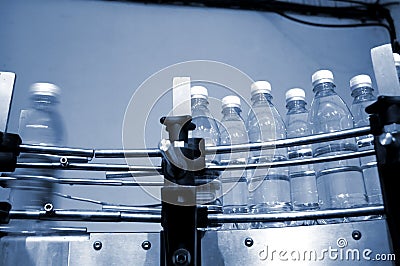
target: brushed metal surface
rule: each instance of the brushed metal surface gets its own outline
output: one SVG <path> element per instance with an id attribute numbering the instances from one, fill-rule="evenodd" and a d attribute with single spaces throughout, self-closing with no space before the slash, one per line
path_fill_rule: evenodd
<path id="1" fill-rule="evenodd" d="M 393 52 L 391 44 L 384 44 L 371 49 L 371 56 L 375 77 L 378 88 L 378 95 L 391 96 L 400 96 L 400 89 L 399 82 L 396 70 L 393 56 Z"/>
<path id="2" fill-rule="evenodd" d="M 216 231 L 206 231 L 201 239 L 202 247 L 201 253 L 202 265 L 210 266 L 261 265 L 350 265 L 354 266 L 361 265 L 394 265 L 386 221 L 382 219 L 348 223 L 330 224 L 325 225 L 293 226 L 282 228 Z M 0 266 L 23 265 L 31 266 L 58 265 L 87 266 L 133 265 L 137 266 L 146 265 L 160 265 L 160 236 L 159 232 L 145 233 L 94 233 L 77 235 L 53 236 L 5 236 L 0 239 Z M 386 261 L 376 260 L 378 255 L 386 257 Z M 142 246 L 147 241 L 152 245 L 148 250 L 146 245 Z"/>
<path id="3" fill-rule="evenodd" d="M 190 77 L 175 77 L 173 80 L 173 106 L 172 115 L 174 116 L 178 116 L 191 115 L 190 88 L 191 84 L 190 81 Z"/>
<path id="4" fill-rule="evenodd" d="M 259 265 L 350 265 L 394 265 L 394 261 L 376 261 L 374 255 L 381 254 L 387 257 L 392 255 L 385 220 L 370 221 L 324 225 L 302 226 L 279 228 L 227 231 L 211 231 L 206 233 L 202 240 L 202 259 L 203 265 L 224 265 L 228 266 Z M 353 239 L 352 235 L 355 230 L 361 231 L 361 238 L 357 240 Z M 246 246 L 246 239 L 248 244 L 253 242 L 252 246 Z"/>
<path id="5" fill-rule="evenodd" d="M 6 132 L 7 130 L 8 121 L 12 98 L 13 94 L 15 78 L 15 73 L 9 72 L 0 72 L 0 131 Z"/>

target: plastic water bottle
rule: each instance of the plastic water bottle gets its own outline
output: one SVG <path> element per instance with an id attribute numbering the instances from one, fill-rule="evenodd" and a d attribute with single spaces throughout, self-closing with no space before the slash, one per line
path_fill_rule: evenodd
<path id="1" fill-rule="evenodd" d="M 21 110 L 19 129 L 19 133 L 24 144 L 40 145 L 47 146 L 58 146 L 64 144 L 64 122 L 57 108 L 59 102 L 60 88 L 54 84 L 48 83 L 34 83 L 30 89 L 30 107 L 26 110 Z M 54 192 L 57 190 L 55 184 L 48 182 L 32 180 L 18 181 L 11 184 L 10 201 L 14 210 L 41 210 L 46 203 L 52 203 L 54 206 L 55 199 Z M 38 154 L 21 154 L 18 159 L 18 162 L 50 163 L 56 160 L 53 156 Z M 57 170 L 49 169 L 25 169 L 21 168 L 13 172 L 17 175 L 31 175 L 38 176 L 57 177 Z M 36 226 L 32 225 L 30 221 L 30 229 L 37 230 L 41 230 L 43 222 L 37 222 Z M 20 222 L 22 226 L 25 221 L 15 221 L 16 223 Z"/>
<path id="2" fill-rule="evenodd" d="M 192 121 L 196 126 L 195 130 L 191 131 L 191 136 L 194 138 L 203 138 L 205 142 L 205 146 L 215 146 L 220 145 L 220 134 L 217 122 L 209 110 L 208 105 L 209 105 L 208 98 L 208 90 L 202 86 L 193 86 L 191 89 L 191 101 Z M 200 204 L 207 204 L 211 208 L 215 208 L 215 211 L 222 211 L 221 192 L 221 185 L 218 179 L 218 173 L 210 173 L 212 174 L 199 176 L 197 181 L 202 183 L 204 185 L 198 186 L 197 201 Z M 206 166 L 217 165 L 219 164 L 218 159 L 215 155 L 206 155 Z"/>
<path id="3" fill-rule="evenodd" d="M 353 115 L 355 127 L 369 126 L 369 115 L 365 112 L 365 108 L 377 100 L 373 93 L 372 83 L 371 78 L 367 75 L 356 75 L 350 81 L 351 94 L 354 99 L 351 106 L 351 111 Z M 377 168 L 376 155 L 360 158 L 362 171 L 363 171 L 364 181 L 369 203 L 373 205 L 379 205 L 383 204 L 382 194 L 380 184 L 379 176 Z M 356 137 L 359 151 L 374 150 L 374 138 L 372 134 L 365 136 Z"/>
<path id="4" fill-rule="evenodd" d="M 231 95 L 223 98 L 222 101 L 222 112 L 223 116 L 220 127 L 221 135 L 221 145 L 226 145 L 243 144 L 248 143 L 248 137 L 243 118 L 241 116 L 241 105 L 240 98 L 236 96 Z M 222 184 L 223 196 L 223 213 L 247 213 L 248 193 L 245 170 L 234 170 L 232 171 L 225 171 L 221 174 L 220 179 Z M 239 152 L 235 153 L 221 154 L 221 165 L 245 165 L 248 157 L 248 152 Z M 248 228 L 248 225 L 241 223 L 236 224 L 224 224 L 224 229 L 244 229 Z"/>
<path id="5" fill-rule="evenodd" d="M 256 168 L 249 176 L 249 205 L 251 213 L 265 213 L 291 211 L 290 186 L 287 167 L 281 167 L 279 168 Z M 246 124 L 250 143 L 256 143 L 286 138 L 286 128 L 283 119 L 275 107 L 272 102 L 271 87 L 270 83 L 266 81 L 255 81 L 251 87 L 251 98 L 252 104 Z M 274 162 L 287 160 L 287 148 L 281 148 L 279 149 L 272 149 L 252 152 L 249 162 L 257 164 Z M 285 226 L 287 223 L 275 223 L 271 224 L 265 223 L 254 225 L 257 227 L 280 226 Z"/>
<path id="6" fill-rule="evenodd" d="M 368 203 L 364 185 L 363 178 L 359 158 L 354 159 L 340 160 L 318 164 L 314 165 L 317 177 L 317 186 L 320 199 L 321 208 L 326 209 L 350 208 L 360 206 L 364 206 Z M 313 92 L 315 93 L 310 110 L 309 121 L 311 125 L 312 134 L 331 133 L 353 128 L 354 126 L 352 115 L 348 107 L 340 96 L 336 94 L 333 73 L 328 70 L 319 70 L 312 75 Z M 341 155 L 358 151 L 355 138 L 345 139 L 325 142 L 313 144 L 313 157 L 320 157 L 334 155 Z"/>
<path id="7" fill-rule="evenodd" d="M 312 164 L 293 166 L 289 167 L 291 190 L 291 195 L 292 205 L 294 210 L 312 210 L 319 209 L 317 187 L 315 173 Z M 288 138 L 293 138 L 311 135 L 308 120 L 308 111 L 306 108 L 305 92 L 300 88 L 294 88 L 286 91 L 286 107 L 288 111 L 286 115 L 287 135 Z M 312 158 L 312 149 L 310 145 L 288 147 L 288 160 L 306 160 Z"/>

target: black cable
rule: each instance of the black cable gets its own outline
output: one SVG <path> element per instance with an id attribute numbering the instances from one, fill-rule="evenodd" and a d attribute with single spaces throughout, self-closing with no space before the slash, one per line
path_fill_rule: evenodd
<path id="1" fill-rule="evenodd" d="M 383 23 L 362 23 L 342 24 L 328 24 L 316 23 L 299 19 L 280 12 L 275 12 L 278 14 L 283 17 L 296 22 L 299 23 L 311 26 L 321 27 L 334 28 L 342 28 L 363 27 L 371 27 L 375 26 L 380 27 L 384 27 L 388 32 L 391 39 L 392 39 L 392 29 L 387 25 Z"/>

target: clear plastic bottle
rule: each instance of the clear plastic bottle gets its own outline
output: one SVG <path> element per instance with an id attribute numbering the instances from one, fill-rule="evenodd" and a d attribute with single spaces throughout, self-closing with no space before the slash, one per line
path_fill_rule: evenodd
<path id="1" fill-rule="evenodd" d="M 354 99 L 351 106 L 351 111 L 353 115 L 355 127 L 369 126 L 369 115 L 365 112 L 365 108 L 375 102 L 376 98 L 373 93 L 372 83 L 371 78 L 367 75 L 356 75 L 350 81 L 351 94 Z M 364 181 L 369 203 L 373 205 L 379 205 L 383 204 L 382 194 L 376 160 L 376 155 L 360 158 L 362 171 L 363 171 Z M 359 151 L 374 150 L 374 138 L 372 134 L 365 136 L 356 137 Z"/>
<path id="2" fill-rule="evenodd" d="M 287 167 L 280 167 L 278 168 L 258 168 L 251 172 L 248 178 L 249 184 L 249 207 L 251 212 L 256 213 L 263 213 L 291 211 L 290 186 Z M 283 119 L 275 107 L 272 102 L 271 87 L 270 83 L 266 81 L 255 81 L 251 87 L 251 98 L 252 104 L 246 124 L 250 143 L 256 143 L 286 138 L 286 128 Z M 267 163 L 287 160 L 287 148 L 281 148 L 279 149 L 272 149 L 252 152 L 248 163 Z M 283 226 L 287 223 L 264 224 L 254 225 L 258 227 L 279 226 Z"/>
<path id="3" fill-rule="evenodd" d="M 209 103 L 208 100 L 208 89 L 202 86 L 193 86 L 191 89 L 191 99 L 192 121 L 196 126 L 195 130 L 190 131 L 192 138 L 203 138 L 205 142 L 205 146 L 216 146 L 220 145 L 220 134 L 217 122 L 211 113 L 208 108 Z M 218 173 L 210 173 L 212 174 L 199 176 L 197 181 L 204 184 L 198 189 L 197 198 L 197 202 L 200 204 L 207 204 L 211 208 L 215 208 L 215 211 L 222 212 L 221 185 L 218 179 Z M 219 164 L 217 155 L 206 155 L 206 166 L 215 165 Z"/>
<path id="4" fill-rule="evenodd" d="M 230 95 L 222 98 L 222 112 L 223 116 L 220 127 L 221 135 L 221 145 L 226 145 L 243 144 L 248 143 L 248 137 L 243 118 L 241 116 L 241 105 L 240 98 L 236 96 Z M 234 170 L 232 171 L 225 171 L 221 174 L 220 179 L 222 184 L 223 196 L 223 213 L 247 213 L 248 193 L 245 170 Z M 238 152 L 236 153 L 222 154 L 220 164 L 223 165 L 245 165 L 248 157 L 248 152 Z M 223 229 L 247 229 L 249 225 L 242 223 L 236 224 L 224 224 Z"/>
<path id="5" fill-rule="evenodd" d="M 64 123 L 62 117 L 57 108 L 59 102 L 60 88 L 54 84 L 48 83 L 34 83 L 30 89 L 30 107 L 26 110 L 21 110 L 19 129 L 19 133 L 24 144 L 51 146 L 59 146 L 65 143 L 65 137 Z M 18 210 L 35 210 L 42 209 L 46 203 L 52 203 L 54 206 L 56 198 L 54 194 L 56 187 L 53 183 L 29 180 L 11 183 L 11 188 L 10 199 L 13 209 Z M 40 176 L 57 177 L 57 170 L 51 169 L 26 169 L 20 168 L 13 173 L 16 175 L 29 175 Z M 22 154 L 18 157 L 18 162 L 55 162 L 55 157 L 41 154 Z M 38 221 L 36 225 L 29 224 L 31 230 L 42 230 L 44 223 Z M 24 226 L 24 221 L 14 221 L 18 225 Z"/>
<path id="6" fill-rule="evenodd" d="M 368 203 L 364 185 L 363 178 L 359 158 L 354 159 L 340 160 L 330 162 L 315 164 L 314 167 L 317 177 L 317 186 L 320 199 L 321 208 L 326 209 L 350 208 L 360 206 L 364 206 Z M 352 115 L 348 107 L 341 97 L 336 94 L 334 80 L 332 72 L 328 70 L 319 70 L 312 75 L 312 79 L 313 91 L 315 94 L 310 108 L 309 121 L 311 125 L 312 134 L 331 133 L 353 128 L 354 126 Z M 313 156 L 318 157 L 351 153 L 358 150 L 356 143 L 355 138 L 344 139 L 313 144 Z"/>
<path id="7" fill-rule="evenodd" d="M 293 166 L 289 167 L 291 190 L 291 195 L 292 205 L 294 210 L 312 210 L 319 209 L 317 187 L 315 173 L 312 164 Z M 287 135 L 288 138 L 293 138 L 311 135 L 308 120 L 308 111 L 306 108 L 305 92 L 300 88 L 294 88 L 286 91 L 286 107 L 288 110 L 286 115 Z M 303 145 L 299 146 L 288 147 L 288 160 L 306 160 L 312 158 L 312 150 L 311 145 Z"/>

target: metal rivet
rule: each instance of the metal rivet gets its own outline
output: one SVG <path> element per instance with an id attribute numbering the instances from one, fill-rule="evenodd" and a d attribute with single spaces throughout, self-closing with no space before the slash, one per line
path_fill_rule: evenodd
<path id="1" fill-rule="evenodd" d="M 93 248 L 96 250 L 100 250 L 102 247 L 102 243 L 99 241 L 95 241 L 93 245 Z"/>
<path id="2" fill-rule="evenodd" d="M 46 203 L 44 206 L 44 210 L 47 212 L 52 212 L 54 209 L 53 205 L 50 203 Z"/>
<path id="3" fill-rule="evenodd" d="M 145 250 L 149 250 L 151 247 L 151 243 L 148 241 L 144 241 L 141 246 L 143 246 L 141 247 Z"/>
<path id="4" fill-rule="evenodd" d="M 352 233 L 352 236 L 354 240 L 358 240 L 361 239 L 362 235 L 360 231 L 356 230 L 355 229 Z"/>
<path id="5" fill-rule="evenodd" d="M 68 158 L 66 157 L 61 157 L 60 159 L 60 163 L 62 167 L 67 167 L 68 165 Z"/>
<path id="6" fill-rule="evenodd" d="M 254 242 L 252 238 L 248 237 L 249 238 L 246 238 L 244 242 L 245 244 L 245 246 L 250 247 L 254 244 Z"/>

